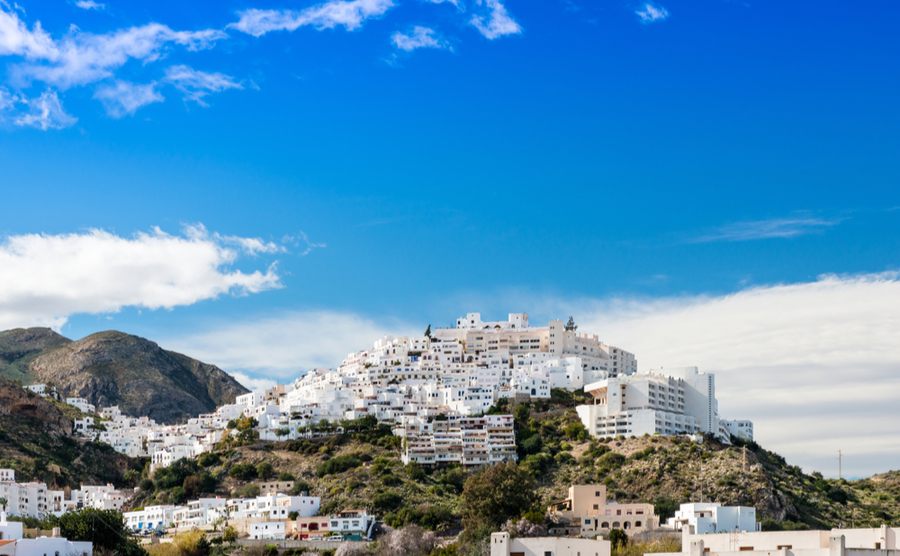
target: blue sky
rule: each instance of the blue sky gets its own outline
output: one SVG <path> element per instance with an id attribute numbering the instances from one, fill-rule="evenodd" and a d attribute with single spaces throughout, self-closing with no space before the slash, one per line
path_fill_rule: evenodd
<path id="1" fill-rule="evenodd" d="M 693 2 L 336 0 L 329 2 L 111 2 L 0 2 L 0 263 L 0 282 L 0 328 L 51 324 L 73 339 L 110 327 L 140 334 L 238 373 L 245 381 L 285 380 L 315 365 L 332 366 L 382 333 L 407 334 L 479 309 L 488 319 L 527 310 L 537 322 L 571 315 L 649 364 L 695 364 L 718 373 L 723 414 L 757 420 L 760 438 L 807 466 L 828 469 L 831 437 L 798 449 L 798 440 L 836 416 L 815 413 L 813 400 L 829 399 L 849 369 L 864 379 L 898 385 L 899 357 L 859 346 L 900 331 L 895 314 L 900 227 L 900 82 L 896 2 Z M 773 387 L 809 389 L 780 383 L 788 365 L 826 377 L 831 389 L 810 395 L 809 428 L 784 433 L 784 406 L 760 408 L 759 398 L 745 398 L 742 377 L 772 377 Z M 880 441 L 900 438 L 896 408 L 861 392 L 848 409 L 881 440 L 855 441 L 859 474 L 881 470 L 900 453 Z M 761 323 L 740 337 L 765 337 L 746 364 L 730 360 L 734 339 L 710 324 L 717 309 L 735 311 L 732 321 Z M 689 319 L 687 337 L 648 338 L 641 330 L 662 330 Z M 801 341 L 767 352 L 777 338 L 834 338 L 826 346 Z M 772 310 L 758 319 L 757 306 Z"/>

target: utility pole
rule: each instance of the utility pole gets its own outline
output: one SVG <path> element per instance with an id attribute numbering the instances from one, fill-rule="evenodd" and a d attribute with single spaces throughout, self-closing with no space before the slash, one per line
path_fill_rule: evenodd
<path id="1" fill-rule="evenodd" d="M 747 445 L 743 446 L 742 455 L 742 468 L 744 473 L 746 473 L 747 469 L 746 456 L 747 450 L 746 446 Z"/>
<path id="2" fill-rule="evenodd" d="M 842 478 L 842 457 L 841 450 L 838 450 L 839 476 L 839 480 L 843 479 Z"/>

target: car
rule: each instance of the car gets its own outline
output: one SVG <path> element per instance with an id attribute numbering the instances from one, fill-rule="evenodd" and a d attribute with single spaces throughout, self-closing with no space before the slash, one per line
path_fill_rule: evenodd
<path id="1" fill-rule="evenodd" d="M 344 537 L 340 536 L 330 536 L 325 539 L 326 541 L 331 542 L 342 542 Z"/>

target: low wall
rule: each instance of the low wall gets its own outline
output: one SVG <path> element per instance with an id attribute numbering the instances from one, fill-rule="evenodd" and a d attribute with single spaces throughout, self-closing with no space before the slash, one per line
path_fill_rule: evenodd
<path id="1" fill-rule="evenodd" d="M 361 541 L 344 541 L 340 542 L 334 541 L 287 540 L 271 540 L 237 539 L 236 544 L 240 546 L 261 546 L 274 545 L 279 548 L 306 548 L 318 551 L 333 549 L 337 549 L 340 545 L 347 543 L 354 545 L 365 546 L 369 542 Z"/>

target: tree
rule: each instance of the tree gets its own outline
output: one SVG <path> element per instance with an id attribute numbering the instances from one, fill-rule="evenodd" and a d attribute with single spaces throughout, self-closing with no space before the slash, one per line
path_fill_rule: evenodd
<path id="1" fill-rule="evenodd" d="M 294 475 L 287 471 L 284 471 L 279 474 L 278 479 L 279 482 L 289 482 L 294 481 L 296 480 Z"/>
<path id="2" fill-rule="evenodd" d="M 129 485 L 135 485 L 140 478 L 140 474 L 137 470 L 129 469 L 124 473 L 123 478 L 125 482 Z"/>
<path id="3" fill-rule="evenodd" d="M 272 477 L 274 473 L 271 463 L 265 461 L 258 464 L 256 468 L 256 472 L 259 478 L 265 481 Z"/>
<path id="4" fill-rule="evenodd" d="M 578 326 L 576 325 L 572 316 L 570 316 L 565 326 L 565 330 L 568 331 L 573 331 L 573 332 L 577 330 Z"/>
<path id="5" fill-rule="evenodd" d="M 514 407 L 513 414 L 516 423 L 519 427 L 524 428 L 527 424 L 530 417 L 530 410 L 527 404 L 519 404 Z"/>
<path id="6" fill-rule="evenodd" d="M 126 526 L 122 515 L 113 510 L 99 510 L 91 508 L 87 508 L 80 510 L 67 512 L 58 517 L 51 514 L 46 518 L 47 526 L 60 528 L 61 536 L 71 541 L 92 541 L 95 552 L 105 551 L 122 556 L 146 556 L 146 551 L 128 537 L 130 531 Z"/>
<path id="7" fill-rule="evenodd" d="M 624 547 L 628 545 L 629 540 L 627 535 L 623 529 L 613 528 L 607 536 L 607 540 L 610 542 L 612 550 L 615 550 L 619 547 Z"/>
<path id="8" fill-rule="evenodd" d="M 462 493 L 464 512 L 464 524 L 466 528 L 474 530 L 489 524 L 495 531 L 508 520 L 518 517 L 538 504 L 540 499 L 535 490 L 535 481 L 530 473 L 513 462 L 507 462 L 490 467 L 471 477 L 466 482 Z"/>
<path id="9" fill-rule="evenodd" d="M 431 327 L 429 323 L 424 334 L 424 336 L 430 339 L 431 339 Z"/>
<path id="10" fill-rule="evenodd" d="M 228 526 L 224 531 L 223 535 L 225 542 L 229 543 L 233 543 L 237 540 L 238 534 L 237 530 L 232 526 Z"/>
<path id="11" fill-rule="evenodd" d="M 0 497 L 0 506 L 2 506 L 2 509 L 5 510 L 6 506 L 8 503 L 8 499 L 5 497 Z"/>

